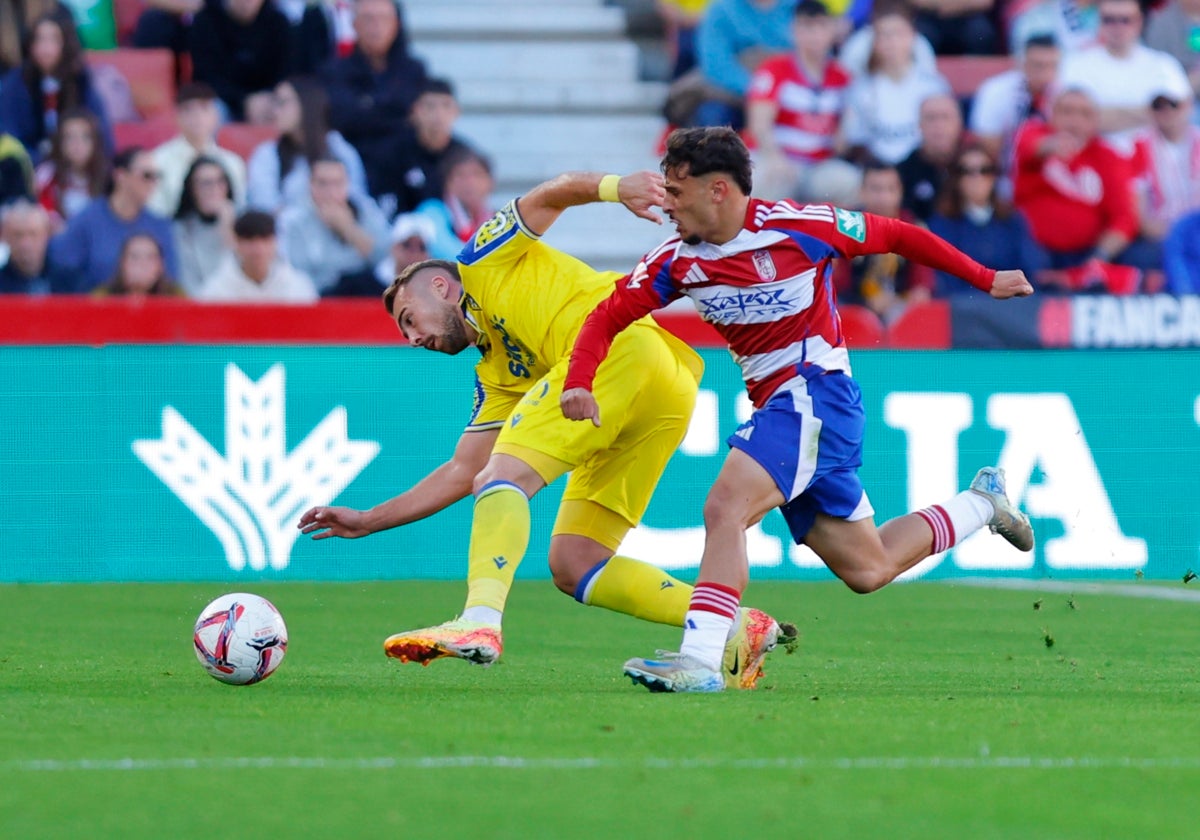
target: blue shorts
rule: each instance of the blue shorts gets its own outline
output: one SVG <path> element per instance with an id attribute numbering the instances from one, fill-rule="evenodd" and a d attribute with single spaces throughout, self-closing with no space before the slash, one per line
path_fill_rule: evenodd
<path id="1" fill-rule="evenodd" d="M 775 394 L 726 440 L 729 445 L 746 453 L 768 472 L 787 501 L 780 507 L 795 542 L 802 543 L 818 512 L 853 521 L 875 515 L 857 474 L 861 459 L 865 420 L 859 387 L 852 377 L 836 371 L 805 380 L 798 378 Z"/>

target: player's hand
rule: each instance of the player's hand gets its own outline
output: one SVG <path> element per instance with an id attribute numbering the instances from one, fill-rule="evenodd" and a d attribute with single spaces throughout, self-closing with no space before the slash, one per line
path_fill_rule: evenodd
<path id="1" fill-rule="evenodd" d="M 313 539 L 318 540 L 332 537 L 357 538 L 368 535 L 373 532 L 366 526 L 364 512 L 344 507 L 319 506 L 311 508 L 302 515 L 297 527 L 305 534 L 311 534 Z"/>
<path id="2" fill-rule="evenodd" d="M 637 216 L 662 225 L 662 217 L 651 208 L 661 207 L 665 198 L 664 181 L 661 174 L 649 171 L 643 171 L 623 176 L 618 183 L 618 196 L 624 206 Z"/>
<path id="3" fill-rule="evenodd" d="M 1007 299 L 1013 297 L 1022 297 L 1031 295 L 1035 291 L 1022 270 L 1002 270 L 996 272 L 990 292 L 992 297 L 998 299 Z"/>
<path id="4" fill-rule="evenodd" d="M 560 407 L 565 417 L 575 421 L 590 420 L 597 427 L 601 426 L 598 404 L 591 392 L 583 388 L 573 388 L 563 392 L 560 398 Z"/>

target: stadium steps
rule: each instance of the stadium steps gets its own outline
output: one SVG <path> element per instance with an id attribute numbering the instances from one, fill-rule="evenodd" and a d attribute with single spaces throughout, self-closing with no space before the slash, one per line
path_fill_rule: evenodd
<path id="1" fill-rule="evenodd" d="M 497 180 L 496 201 L 502 202 L 563 171 L 583 169 L 622 173 L 657 167 L 656 147 L 664 126 L 659 112 L 666 85 L 641 80 L 639 48 L 626 35 L 626 10 L 599 0 L 522 0 L 502 8 L 471 1 L 449 4 L 436 0 L 405 0 L 405 17 L 414 54 L 425 60 L 431 73 L 453 81 L 464 112 L 456 131 L 493 158 Z M 546 239 L 600 269 L 628 271 L 642 254 L 665 236 L 664 228 L 632 216 L 621 208 L 594 205 L 565 212 Z"/>

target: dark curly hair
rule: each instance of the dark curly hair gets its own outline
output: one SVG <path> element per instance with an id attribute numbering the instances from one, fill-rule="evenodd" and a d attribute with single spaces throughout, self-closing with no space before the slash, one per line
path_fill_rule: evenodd
<path id="1" fill-rule="evenodd" d="M 666 152 L 661 162 L 661 169 L 664 174 L 675 172 L 692 177 L 715 173 L 729 174 L 745 195 L 752 193 L 752 170 L 749 152 L 739 135 L 729 127 L 696 127 L 676 129 L 667 137 Z"/>

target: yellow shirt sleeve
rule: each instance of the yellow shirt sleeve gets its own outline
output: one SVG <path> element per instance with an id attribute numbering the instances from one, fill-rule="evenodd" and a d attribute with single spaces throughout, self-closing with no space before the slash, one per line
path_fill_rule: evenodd
<path id="1" fill-rule="evenodd" d="M 494 383 L 487 382 L 489 371 L 488 366 L 481 362 L 477 367 L 474 391 L 474 402 L 471 416 L 465 431 L 480 431 L 501 428 L 524 394 L 501 388 Z"/>

